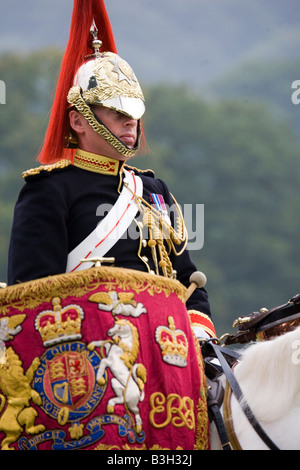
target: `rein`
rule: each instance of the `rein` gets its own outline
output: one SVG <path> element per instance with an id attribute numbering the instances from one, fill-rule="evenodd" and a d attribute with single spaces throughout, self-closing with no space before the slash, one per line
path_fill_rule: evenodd
<path id="1" fill-rule="evenodd" d="M 245 400 L 241 389 L 232 371 L 232 369 L 224 355 L 222 346 L 215 344 L 216 338 L 213 338 L 207 341 L 212 350 L 215 356 L 219 361 L 224 374 L 231 389 L 249 422 L 253 428 L 266 445 L 268 446 L 270 450 L 279 450 L 279 449 L 266 433 L 257 420 L 249 405 Z"/>

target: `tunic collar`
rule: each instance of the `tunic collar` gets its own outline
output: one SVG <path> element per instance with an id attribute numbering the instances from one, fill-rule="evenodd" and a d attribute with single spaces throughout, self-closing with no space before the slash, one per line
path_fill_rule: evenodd
<path id="1" fill-rule="evenodd" d="M 78 148 L 74 157 L 74 166 L 97 173 L 109 175 L 116 175 L 122 170 L 124 162 L 108 157 L 88 152 Z"/>

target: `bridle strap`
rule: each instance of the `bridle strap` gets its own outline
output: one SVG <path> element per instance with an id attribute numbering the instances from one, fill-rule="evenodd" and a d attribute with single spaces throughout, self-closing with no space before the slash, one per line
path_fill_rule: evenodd
<path id="1" fill-rule="evenodd" d="M 207 385 L 207 401 L 209 417 L 210 421 L 214 421 L 220 440 L 221 445 L 223 450 L 232 450 L 231 442 L 230 442 L 222 414 L 220 410 L 221 403 L 223 402 L 224 394 L 224 389 L 222 384 L 220 380 L 216 379 L 212 380 L 208 377 L 206 377 Z"/>
<path id="2" fill-rule="evenodd" d="M 209 343 L 213 349 L 215 354 L 219 361 L 232 391 L 239 403 L 248 420 L 256 432 L 266 445 L 268 446 L 270 450 L 280 450 L 269 437 L 263 429 L 257 420 L 250 407 L 244 399 L 242 391 L 227 361 L 224 357 L 221 351 L 222 347 L 213 343 L 213 341 L 209 342 Z"/>
<path id="3" fill-rule="evenodd" d="M 222 450 L 233 450 L 233 448 L 231 442 L 231 436 L 229 436 L 226 426 L 226 423 L 224 426 L 224 423 L 222 415 L 218 406 L 219 405 L 214 405 L 210 407 L 211 412 L 213 415 L 213 419 L 215 423 L 219 436 L 222 448 Z"/>

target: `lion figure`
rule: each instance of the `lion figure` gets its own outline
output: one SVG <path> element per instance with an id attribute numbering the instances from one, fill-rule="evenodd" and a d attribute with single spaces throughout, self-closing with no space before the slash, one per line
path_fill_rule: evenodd
<path id="1" fill-rule="evenodd" d="M 0 413 L 2 413 L 0 419 L 0 431 L 4 432 L 6 436 L 1 442 L 1 450 L 9 450 L 13 449 L 10 445 L 18 439 L 24 429 L 29 434 L 35 434 L 45 431 L 44 425 L 35 425 L 35 420 L 38 414 L 36 410 L 30 405 L 30 401 L 37 405 L 41 405 L 41 399 L 39 394 L 30 386 L 35 372 L 39 366 L 40 362 L 39 358 L 35 358 L 25 374 L 21 360 L 11 346 L 6 351 L 5 361 L 2 361 L 0 365 L 0 389 L 2 393 L 0 393 Z"/>

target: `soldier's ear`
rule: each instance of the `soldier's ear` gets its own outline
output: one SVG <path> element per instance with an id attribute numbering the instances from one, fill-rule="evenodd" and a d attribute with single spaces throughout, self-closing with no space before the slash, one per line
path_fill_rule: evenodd
<path id="1" fill-rule="evenodd" d="M 85 130 L 85 119 L 78 111 L 74 110 L 70 110 L 69 115 L 70 125 L 73 130 L 78 134 L 82 134 Z"/>

